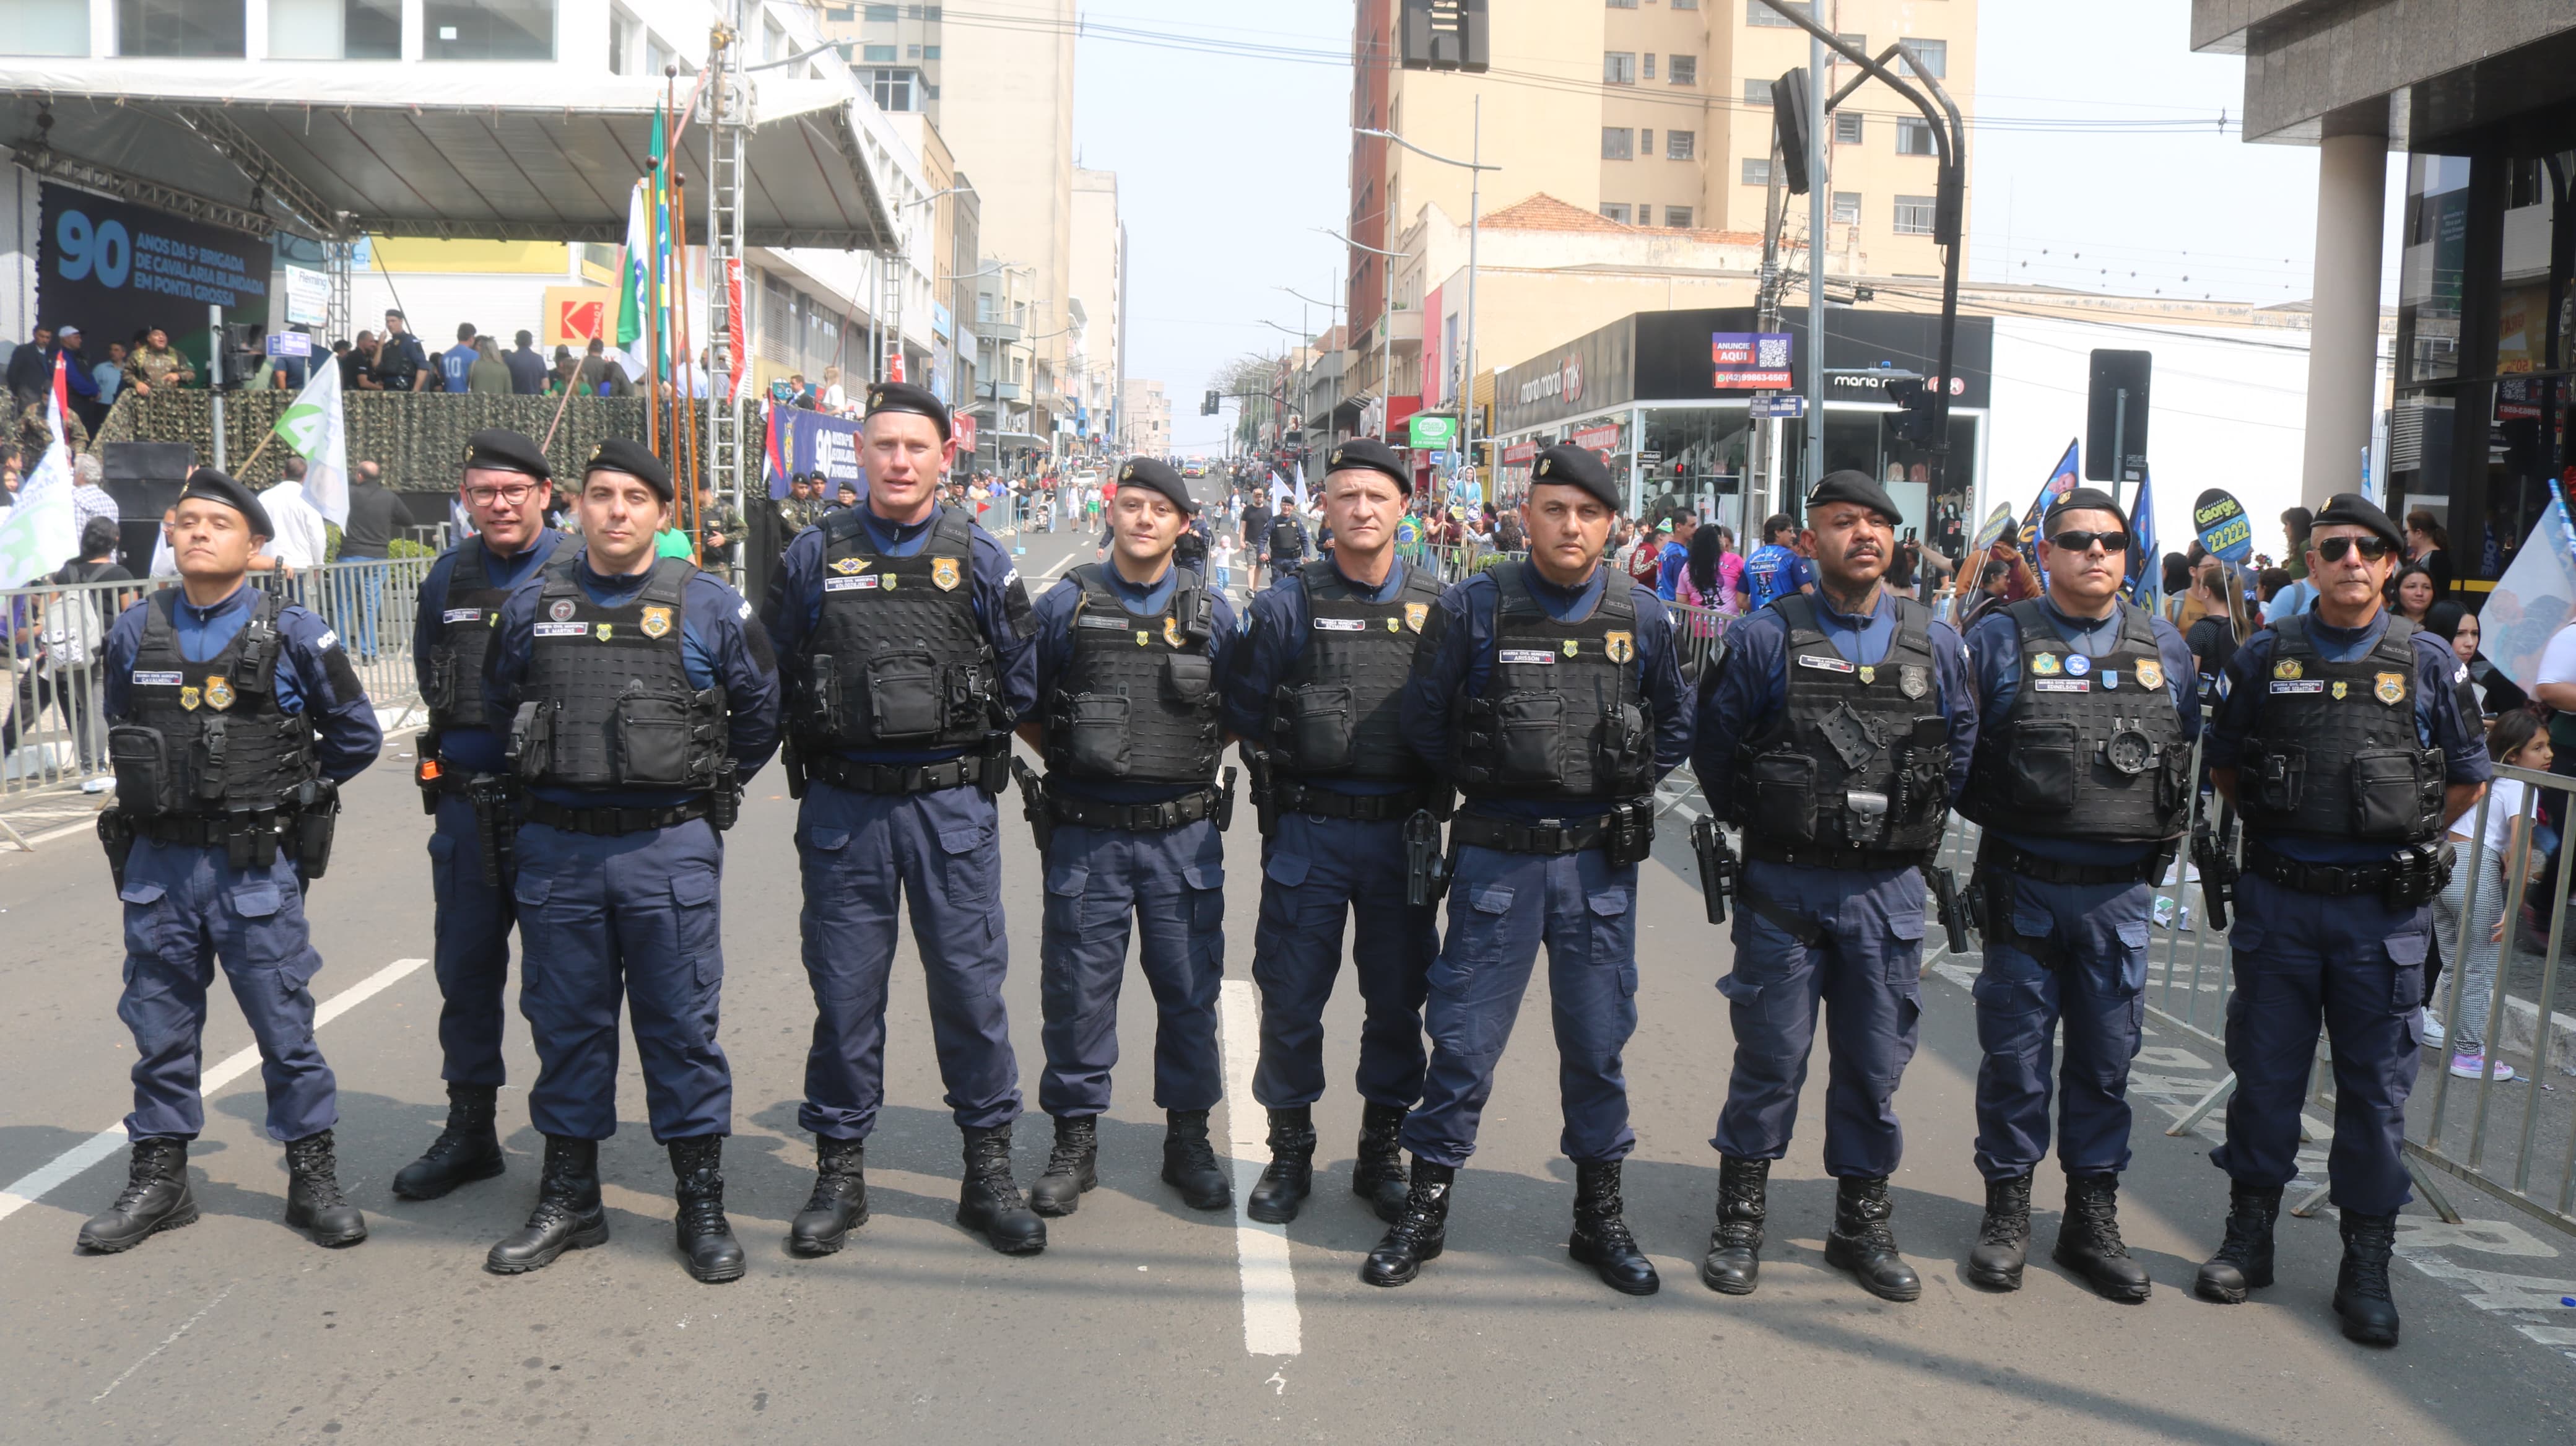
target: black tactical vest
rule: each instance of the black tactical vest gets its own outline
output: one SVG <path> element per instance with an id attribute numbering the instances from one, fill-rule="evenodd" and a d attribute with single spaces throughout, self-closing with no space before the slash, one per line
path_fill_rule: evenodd
<path id="1" fill-rule="evenodd" d="M 2417 674 L 2411 621 L 2392 614 L 2382 639 L 2363 657 L 2343 664 L 2323 661 L 2308 634 L 2309 616 L 2292 617 L 2276 625 L 2269 675 L 2251 684 L 2263 690 L 2239 759 L 2239 809 L 2251 831 L 2402 844 L 2430 842 L 2439 834 L 2445 790 L 2445 762 L 2441 749 L 2421 747 L 2415 717 Z"/>
<path id="2" fill-rule="evenodd" d="M 2190 759 L 2153 628 L 2153 614 L 2121 601 L 2119 642 L 2109 655 L 2090 656 L 2071 650 L 2047 615 L 2045 603 L 2034 598 L 2009 607 L 2021 638 L 2014 700 L 2007 714 L 1983 720 L 1961 813 L 1982 825 L 2040 837 L 2151 842 L 2180 836 L 2189 799 Z"/>
<path id="3" fill-rule="evenodd" d="M 1427 769 L 1404 742 L 1400 726 L 1401 692 L 1409 676 L 1418 635 L 1440 593 L 1434 582 L 1409 567 L 1396 599 L 1381 603 L 1361 599 L 1328 558 L 1304 565 L 1296 575 L 1311 617 L 1301 650 L 1274 691 L 1268 737 L 1282 771 L 1292 776 L 1327 776 L 1396 781 L 1422 780 Z"/>
<path id="4" fill-rule="evenodd" d="M 649 788 L 705 790 L 714 788 L 728 740 L 726 699 L 722 688 L 692 689 L 683 662 L 684 594 L 697 569 L 683 558 L 659 559 L 639 593 L 624 606 L 607 607 L 592 601 L 575 580 L 581 554 L 568 550 L 548 564 L 534 622 L 532 654 L 510 746 L 519 772 L 530 783 L 573 788 Z"/>
<path id="5" fill-rule="evenodd" d="M 999 726 L 995 654 L 973 610 L 972 523 L 961 508 L 941 507 L 920 551 L 904 558 L 880 552 L 856 508 L 835 512 L 823 522 L 825 553 L 821 606 L 792 715 L 800 746 L 815 753 L 846 749 L 925 749 L 979 746 Z"/>
<path id="6" fill-rule="evenodd" d="M 1927 608 L 1912 599 L 1894 595 L 1895 634 L 1882 662 L 1868 666 L 1846 658 L 1825 634 L 1814 597 L 1795 593 L 1770 603 L 1787 625 L 1785 703 L 1773 728 L 1740 744 L 1729 818 L 1753 840 L 1822 852 L 1917 853 L 1938 846 L 1948 810 L 1949 728 L 1938 704 Z"/>
<path id="7" fill-rule="evenodd" d="M 483 694 L 485 663 L 509 588 L 493 586 L 486 567 L 487 551 L 478 536 L 460 544 L 448 584 L 443 611 L 422 686 L 432 732 L 491 727 L 498 721 L 487 717 Z"/>
<path id="8" fill-rule="evenodd" d="M 129 720 L 112 728 L 110 742 L 120 808 L 135 816 L 268 811 L 288 804 L 299 786 L 317 777 L 308 715 L 281 711 L 273 683 L 283 644 L 274 624 L 279 605 L 272 595 L 255 589 L 248 619 L 218 656 L 203 663 L 184 660 L 173 618 L 182 590 L 172 587 L 147 599 L 144 632 L 130 673 Z"/>
<path id="9" fill-rule="evenodd" d="M 1274 560 L 1294 560 L 1305 551 L 1306 535 L 1303 525 L 1293 514 L 1282 514 L 1270 524 L 1268 540 L 1269 549 Z"/>
<path id="10" fill-rule="evenodd" d="M 1067 572 L 1083 591 L 1072 620 L 1072 656 L 1048 705 L 1045 752 L 1050 768 L 1076 778 L 1206 786 L 1212 782 L 1223 743 L 1221 704 L 1210 647 L 1214 601 L 1197 573 L 1175 567 L 1173 592 L 1163 613 L 1141 617 L 1126 610 L 1104 577 L 1104 565 L 1092 563 Z"/>
<path id="11" fill-rule="evenodd" d="M 1628 578 L 1610 570 L 1600 599 L 1588 617 L 1574 622 L 1551 619 L 1528 589 L 1524 562 L 1507 562 L 1490 569 L 1498 587 L 1494 648 L 1481 694 L 1461 699 L 1453 714 L 1450 766 L 1461 792 L 1470 798 L 1504 796 L 1527 799 L 1622 800 L 1650 791 L 1654 775 L 1653 725 L 1639 686 L 1635 610 Z"/>

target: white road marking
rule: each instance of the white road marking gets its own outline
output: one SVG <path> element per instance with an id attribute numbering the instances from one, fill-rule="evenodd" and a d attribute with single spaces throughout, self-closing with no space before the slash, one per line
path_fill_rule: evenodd
<path id="1" fill-rule="evenodd" d="M 1294 1356 L 1301 1352 L 1301 1324 L 1285 1227 L 1253 1221 L 1248 1214 L 1248 1199 L 1267 1161 L 1266 1114 L 1253 1100 L 1252 1083 L 1258 1048 L 1258 997 L 1251 982 L 1227 979 L 1222 986 L 1220 1006 L 1227 1102 L 1235 1171 L 1236 1238 L 1243 1305 L 1245 1349 L 1255 1356 Z"/>
<path id="2" fill-rule="evenodd" d="M 101 1402 L 139 1369 L 178 1341 L 200 1320 L 228 1297 L 238 1283 L 228 1285 L 212 1300 L 184 1322 L 160 1343 L 120 1373 L 108 1386 L 92 1399 L 92 1405 Z"/>
<path id="3" fill-rule="evenodd" d="M 123 1148 L 128 1143 L 122 1119 L 0 1190 L 0 1220 L 4 1220 Z M 428 962 L 425 958 L 398 959 L 317 1007 L 315 1022 L 316 1029 L 396 983 Z M 261 1060 L 256 1045 L 245 1048 L 201 1073 L 200 1094 L 208 1097 L 257 1066 Z"/>

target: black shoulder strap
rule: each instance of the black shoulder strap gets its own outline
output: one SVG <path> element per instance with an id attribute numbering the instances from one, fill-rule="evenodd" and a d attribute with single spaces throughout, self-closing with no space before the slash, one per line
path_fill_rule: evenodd
<path id="1" fill-rule="evenodd" d="M 639 594 L 639 600 L 648 600 L 677 607 L 683 603 L 688 584 L 700 569 L 685 557 L 667 557 L 658 559 Z"/>
<path id="2" fill-rule="evenodd" d="M 282 642 L 274 621 L 281 607 L 275 596 L 264 589 L 254 589 L 250 613 L 234 644 L 239 650 L 242 673 L 237 685 L 247 692 L 273 694 L 274 675 L 283 651 Z"/>
<path id="3" fill-rule="evenodd" d="M 827 557 L 837 551 L 852 547 L 867 555 L 877 555 L 879 550 L 858 514 L 859 508 L 842 509 L 826 516 L 820 525 L 825 533 L 825 549 Z"/>
<path id="4" fill-rule="evenodd" d="M 2063 645 L 2048 621 L 2042 603 L 2037 599 L 2027 599 L 2006 605 L 2004 612 L 2015 620 L 2020 640 L 2025 649 L 2037 644 Z"/>
<path id="5" fill-rule="evenodd" d="M 1933 617 L 1931 609 L 1920 601 L 1900 594 L 1890 594 L 1895 613 L 1896 643 L 1901 647 L 1928 656 L 1930 652 L 1929 627 Z"/>
<path id="6" fill-rule="evenodd" d="M 469 535 L 456 548 L 456 560 L 450 574 L 448 596 L 481 592 L 490 590 L 489 572 L 485 564 L 486 548 L 479 535 Z"/>
<path id="7" fill-rule="evenodd" d="M 1496 583 L 1498 591 L 1496 622 L 1498 631 L 1504 618 L 1543 616 L 1543 611 L 1527 587 L 1523 570 L 1529 565 L 1524 561 L 1509 561 L 1486 570 Z"/>
<path id="8" fill-rule="evenodd" d="M 1427 602 L 1436 602 L 1443 592 L 1442 586 L 1435 578 L 1399 559 L 1397 566 L 1403 570 L 1404 580 L 1402 595 L 1408 600 Z"/>
<path id="9" fill-rule="evenodd" d="M 1767 607 L 1781 614 L 1788 626 L 1790 638 L 1793 643 L 1803 636 L 1810 640 L 1819 640 L 1824 636 L 1815 598 L 1803 593 L 1790 593 L 1773 600 Z"/>
<path id="10" fill-rule="evenodd" d="M 1602 593 L 1593 610 L 1593 615 L 1612 621 L 1625 621 L 1633 625 L 1636 614 L 1635 590 L 1642 585 L 1616 569 L 1604 566 L 1604 583 Z"/>
<path id="11" fill-rule="evenodd" d="M 561 550 L 546 566 L 546 578 L 541 595 L 545 597 L 577 597 L 580 593 L 573 573 L 581 552 L 577 549 L 566 548 Z"/>
<path id="12" fill-rule="evenodd" d="M 2153 655 L 2161 653 L 2154 626 L 2157 614 L 2123 598 L 2118 603 L 2123 625 L 2123 642 L 2128 651 Z"/>
<path id="13" fill-rule="evenodd" d="M 1103 576 L 1103 563 L 1080 564 L 1068 570 L 1064 576 L 1075 582 L 1084 595 L 1087 602 L 1104 602 L 1114 606 L 1118 605 L 1115 595 L 1108 586 Z"/>
<path id="14" fill-rule="evenodd" d="M 147 609 L 143 635 L 138 650 L 138 659 L 165 655 L 176 658 L 178 654 L 173 610 L 181 593 L 180 587 L 170 587 L 148 595 L 144 601 Z"/>
<path id="15" fill-rule="evenodd" d="M 925 550 L 943 546 L 961 556 L 970 556 L 975 525 L 964 509 L 943 504 L 937 509 Z M 855 514 L 858 508 L 845 509 Z"/>
<path id="16" fill-rule="evenodd" d="M 2413 656 L 2412 639 L 2421 629 L 2409 619 L 2392 613 L 2385 632 L 2373 650 L 2374 656 L 2392 664 L 2412 668 Z"/>
<path id="17" fill-rule="evenodd" d="M 2304 657 L 2314 655 L 2313 645 L 2307 634 L 2307 622 L 2304 613 L 2284 619 L 2272 626 L 2276 636 L 2274 656 L 2295 655 Z"/>

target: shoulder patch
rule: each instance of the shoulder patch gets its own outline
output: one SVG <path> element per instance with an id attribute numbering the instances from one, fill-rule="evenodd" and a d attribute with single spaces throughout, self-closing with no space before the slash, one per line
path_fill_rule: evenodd
<path id="1" fill-rule="evenodd" d="M 365 702 L 367 697 L 364 687 L 346 650 L 335 644 L 322 648 L 321 655 L 325 676 L 334 696 L 334 704 L 341 706 Z"/>

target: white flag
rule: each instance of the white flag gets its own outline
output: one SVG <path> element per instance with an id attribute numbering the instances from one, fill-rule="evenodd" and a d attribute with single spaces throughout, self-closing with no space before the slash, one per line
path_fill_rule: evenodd
<path id="1" fill-rule="evenodd" d="M 328 356 L 318 359 L 310 380 L 274 425 L 273 432 L 306 462 L 305 494 L 315 508 L 334 524 L 346 526 L 349 505 L 345 428 L 339 367 Z"/>
<path id="2" fill-rule="evenodd" d="M 653 234 L 646 182 L 639 179 L 630 193 L 629 225 L 622 260 L 622 285 L 618 315 L 612 341 L 623 345 L 615 354 L 630 382 L 642 382 L 648 374 L 651 334 L 644 321 L 652 306 L 650 266 L 653 255 Z"/>
<path id="3" fill-rule="evenodd" d="M 0 588 L 25 586 L 74 560 L 80 540 L 73 498 L 72 459 L 58 432 L 30 478 L 22 486 L 16 507 L 0 517 Z"/>

